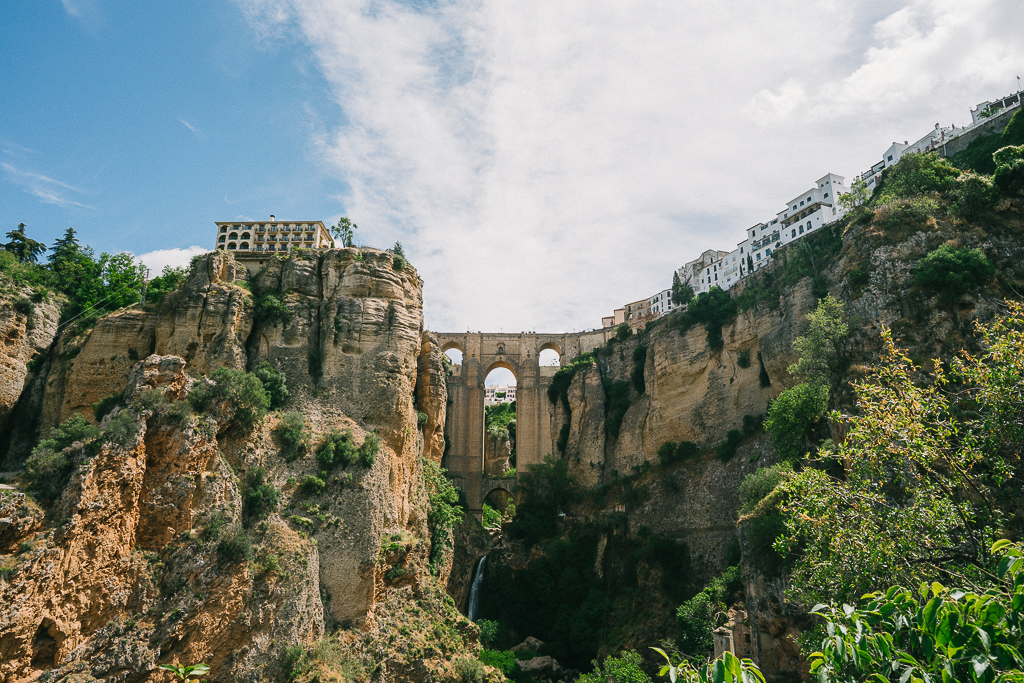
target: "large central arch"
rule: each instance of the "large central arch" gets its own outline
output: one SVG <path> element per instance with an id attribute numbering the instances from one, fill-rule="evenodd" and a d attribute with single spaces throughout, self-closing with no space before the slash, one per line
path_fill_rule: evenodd
<path id="1" fill-rule="evenodd" d="M 552 407 L 545 393 L 558 366 L 539 367 L 539 353 L 546 349 L 556 350 L 563 364 L 580 353 L 603 345 L 613 330 L 596 330 L 588 333 L 554 334 L 522 333 L 514 334 L 492 333 L 436 333 L 443 352 L 457 347 L 463 354 L 462 364 L 447 381 L 449 401 L 447 412 L 445 466 L 456 483 L 465 491 L 471 510 L 479 513 L 485 496 L 494 486 L 494 479 L 484 483 L 484 384 L 487 374 L 496 367 L 508 368 L 517 378 L 516 401 L 516 470 L 522 472 L 555 451 L 552 429 Z"/>

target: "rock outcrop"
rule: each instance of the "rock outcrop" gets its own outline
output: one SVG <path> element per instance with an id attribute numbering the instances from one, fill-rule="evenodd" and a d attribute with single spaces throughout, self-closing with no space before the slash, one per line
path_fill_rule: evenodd
<path id="1" fill-rule="evenodd" d="M 205 661 L 214 668 L 213 680 L 272 680 L 286 676 L 278 661 L 286 645 L 308 645 L 338 627 L 361 626 L 373 633 L 377 610 L 398 588 L 437 585 L 419 558 L 428 554 L 427 509 L 420 457 L 441 460 L 446 397 L 440 350 L 422 330 L 422 283 L 412 268 L 394 269 L 389 253 L 349 249 L 274 258 L 253 273 L 221 251 L 200 259 L 181 288 L 151 310 L 126 310 L 103 317 L 87 334 L 57 342 L 41 394 L 39 432 L 44 436 L 75 412 L 93 419 L 92 404 L 111 396 L 122 404 L 103 419 L 103 437 L 90 444 L 73 444 L 65 455 L 75 467 L 64 493 L 46 517 L 6 494 L 0 509 L 0 552 L 26 547 L 0 580 L 0 679 L 31 680 L 40 671 L 56 667 L 52 681 L 79 671 L 106 680 L 150 680 L 161 663 Z M 228 407 L 194 415 L 186 397 L 220 367 L 252 371 L 266 363 L 284 374 L 290 396 L 284 410 L 300 412 L 308 437 L 296 460 L 281 457 L 278 436 L 283 416 L 273 412 L 248 432 L 233 425 Z M 347 431 L 356 445 L 377 437 L 380 449 L 361 463 L 326 473 L 316 458 L 316 445 L 327 433 Z M 276 511 L 263 518 L 247 516 L 247 496 L 258 486 L 270 486 L 281 495 Z M 419 547 L 397 570 L 390 553 L 395 537 Z"/>

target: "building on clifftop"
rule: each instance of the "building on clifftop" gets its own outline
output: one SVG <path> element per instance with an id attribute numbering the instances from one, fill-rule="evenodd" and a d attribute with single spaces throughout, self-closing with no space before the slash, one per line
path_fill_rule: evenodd
<path id="1" fill-rule="evenodd" d="M 321 221 L 278 221 L 272 214 L 269 221 L 217 222 L 216 249 L 230 251 L 241 257 L 262 257 L 301 248 L 306 249 L 334 248 L 334 241 L 328 230 Z"/>

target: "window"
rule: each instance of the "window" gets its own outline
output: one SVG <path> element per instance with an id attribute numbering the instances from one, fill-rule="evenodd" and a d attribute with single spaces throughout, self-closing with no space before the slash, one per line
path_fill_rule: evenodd
<path id="1" fill-rule="evenodd" d="M 225 233 L 227 229 L 226 226 L 221 226 L 220 228 L 220 232 Z"/>
<path id="2" fill-rule="evenodd" d="M 803 234 L 804 230 L 804 228 L 801 224 L 801 226 L 799 226 L 799 234 Z"/>
<path id="3" fill-rule="evenodd" d="M 220 243 L 224 243 L 226 238 L 223 234 L 219 239 L 218 242 Z"/>
<path id="4" fill-rule="evenodd" d="M 812 198 L 809 196 L 806 201 L 809 203 L 810 203 Z"/>
<path id="5" fill-rule="evenodd" d="M 823 194 L 824 198 L 828 198 L 829 196 L 829 192 L 828 194 L 827 192 Z"/>
<path id="6" fill-rule="evenodd" d="M 832 215 L 836 215 L 836 209 L 834 208 L 832 208 Z"/>
<path id="7" fill-rule="evenodd" d="M 891 162 L 893 159 L 892 155 L 889 155 L 887 159 L 887 160 Z"/>
<path id="8" fill-rule="evenodd" d="M 242 242 L 239 246 L 239 248 L 244 250 L 248 250 L 249 246 L 248 242 Z"/>
<path id="9" fill-rule="evenodd" d="M 810 221 L 809 220 L 806 227 L 809 229 L 811 229 L 812 225 Z"/>
<path id="10" fill-rule="evenodd" d="M 770 249 L 766 249 L 766 256 L 771 256 L 771 251 Z"/>
<path id="11" fill-rule="evenodd" d="M 228 249 L 231 250 L 235 250 L 236 248 L 236 244 L 233 242 L 232 242 L 228 244 Z"/>
<path id="12" fill-rule="evenodd" d="M 804 205 L 804 201 L 802 199 L 799 203 L 800 206 L 803 206 Z"/>
<path id="13" fill-rule="evenodd" d="M 792 231 L 791 237 L 794 238 L 797 236 L 797 232 L 794 228 Z M 801 231 L 802 233 L 802 230 Z"/>
<path id="14" fill-rule="evenodd" d="M 756 260 L 759 261 L 761 260 L 761 255 L 762 254 L 758 253 L 756 255 Z"/>

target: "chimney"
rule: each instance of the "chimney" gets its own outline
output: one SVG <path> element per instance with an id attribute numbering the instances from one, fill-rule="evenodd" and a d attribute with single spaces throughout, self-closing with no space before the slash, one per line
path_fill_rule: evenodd
<path id="1" fill-rule="evenodd" d="M 276 220 L 274 215 L 272 213 L 270 216 L 271 221 L 272 221 Z"/>

